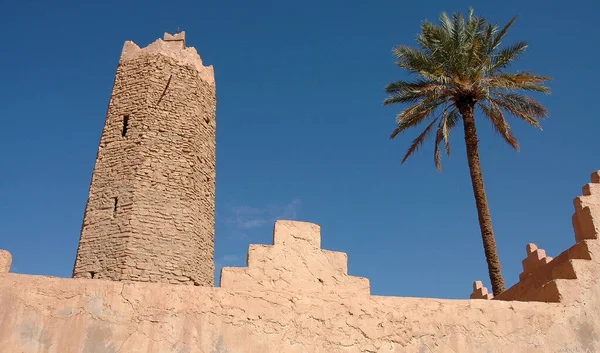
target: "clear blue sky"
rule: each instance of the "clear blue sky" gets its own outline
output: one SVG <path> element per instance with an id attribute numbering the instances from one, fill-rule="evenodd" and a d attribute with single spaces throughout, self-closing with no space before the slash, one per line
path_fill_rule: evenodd
<path id="1" fill-rule="evenodd" d="M 552 114 L 539 132 L 512 118 L 514 132 L 521 142 L 521 152 L 513 152 L 482 119 L 479 124 L 482 165 L 503 272 L 508 286 L 517 281 L 527 242 L 535 242 L 553 257 L 574 242 L 571 225 L 572 203 L 592 171 L 600 169 L 598 154 L 599 119 L 596 106 L 600 76 L 596 2 L 504 1 L 500 3 L 431 0 L 411 2 L 391 1 L 175 1 L 4 1 L 0 15 L 0 27 L 3 37 L 0 117 L 0 246 L 13 254 L 13 272 L 70 277 L 93 165 L 119 55 L 125 39 L 144 46 L 180 26 L 187 33 L 188 45 L 195 46 L 206 64 L 214 65 L 217 85 L 217 213 L 215 260 L 218 266 L 244 266 L 248 243 L 269 243 L 275 218 L 297 219 L 321 224 L 323 248 L 349 253 L 349 273 L 371 279 L 372 294 L 453 298 L 468 297 L 474 279 L 489 284 L 460 128 L 452 137 L 453 156 L 443 159 L 443 173 L 435 172 L 431 140 L 402 167 L 399 160 L 418 130 L 388 141 L 401 107 L 382 107 L 384 84 L 407 76 L 393 64 L 391 49 L 396 44 L 413 44 L 422 19 L 436 20 L 440 12 L 466 11 L 469 5 L 488 18 L 505 24 L 514 14 L 519 16 L 506 41 L 527 40 L 531 46 L 515 67 L 554 77 L 551 96 L 539 98 Z"/>

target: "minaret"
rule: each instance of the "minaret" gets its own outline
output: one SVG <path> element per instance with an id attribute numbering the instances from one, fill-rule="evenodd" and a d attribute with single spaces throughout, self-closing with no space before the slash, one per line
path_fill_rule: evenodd
<path id="1" fill-rule="evenodd" d="M 73 278 L 89 278 L 119 281 L 135 281 L 212 286 L 214 281 L 214 236 L 216 99 L 213 66 L 204 66 L 194 47 L 186 47 L 184 31 L 173 35 L 165 33 L 164 40 L 158 40 L 142 49 L 130 41 L 125 42 L 117 69 L 90 186 L 73 273 Z"/>

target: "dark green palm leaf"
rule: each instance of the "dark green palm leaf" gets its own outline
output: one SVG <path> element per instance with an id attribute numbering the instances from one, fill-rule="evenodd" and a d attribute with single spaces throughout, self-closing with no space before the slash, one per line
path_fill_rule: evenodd
<path id="1" fill-rule="evenodd" d="M 513 24 L 516 20 L 517 17 L 515 16 L 498 32 L 497 32 L 492 41 L 490 47 L 490 52 L 487 54 L 491 54 L 493 51 L 497 50 L 501 42 L 508 30 Z"/>
<path id="2" fill-rule="evenodd" d="M 495 55 L 492 56 L 490 71 L 494 70 L 501 69 L 508 67 L 518 56 L 525 52 L 528 46 L 526 42 L 519 42 L 501 50 Z"/>

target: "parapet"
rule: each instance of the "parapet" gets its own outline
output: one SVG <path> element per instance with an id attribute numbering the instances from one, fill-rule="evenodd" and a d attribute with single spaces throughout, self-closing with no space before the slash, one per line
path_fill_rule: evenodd
<path id="1" fill-rule="evenodd" d="M 152 56 L 159 54 L 166 56 L 177 61 L 179 65 L 190 66 L 199 72 L 201 78 L 213 85 L 215 84 L 214 77 L 214 70 L 212 65 L 204 66 L 200 57 L 195 48 L 186 46 L 185 36 L 185 32 L 183 31 L 172 35 L 168 33 L 164 33 L 164 39 L 159 39 L 142 49 L 132 41 L 126 41 L 123 47 L 120 60 L 122 62 L 137 59 L 146 56 Z"/>
<path id="2" fill-rule="evenodd" d="M 249 290 L 257 290 L 334 293 L 346 293 L 359 296 L 370 296 L 370 287 L 368 278 L 349 276 L 347 272 L 347 257 L 346 253 L 324 250 L 320 249 L 320 227 L 315 224 L 303 222 L 279 220 L 274 225 L 272 245 L 249 245 L 246 268 L 227 267 L 221 269 L 220 286 L 227 289 L 244 291 Z"/>
<path id="3" fill-rule="evenodd" d="M 587 282 L 599 280 L 600 274 L 597 269 L 597 263 L 600 259 L 594 259 L 592 255 L 600 253 L 600 241 L 597 237 L 600 233 L 600 170 L 591 174 L 591 183 L 585 185 L 582 190 L 583 195 L 574 199 L 575 212 L 572 218 L 575 237 L 575 244 L 554 258 L 547 256 L 545 251 L 534 244 L 527 244 L 526 249 L 527 256 L 522 262 L 523 271 L 519 276 L 519 281 L 509 289 L 493 298 L 494 300 L 517 301 L 564 302 L 581 301 L 586 286 L 582 281 Z M 492 299 L 475 292 L 471 295 L 471 299 Z"/>

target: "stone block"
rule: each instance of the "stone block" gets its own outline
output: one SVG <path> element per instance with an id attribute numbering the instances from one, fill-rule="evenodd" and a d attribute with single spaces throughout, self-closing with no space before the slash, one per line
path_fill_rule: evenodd
<path id="1" fill-rule="evenodd" d="M 181 30 L 181 32 L 173 34 L 170 34 L 165 32 L 164 35 L 163 40 L 166 45 L 172 50 L 182 50 L 186 48 L 185 32 Z"/>
<path id="2" fill-rule="evenodd" d="M 320 248 L 320 227 L 315 224 L 306 222 L 279 220 L 275 222 L 273 233 L 273 245 L 282 245 L 286 247 L 300 249 L 298 248 L 316 249 Z"/>
<path id="3" fill-rule="evenodd" d="M 185 31 L 180 31 L 179 33 L 171 34 L 170 34 L 166 32 L 164 34 L 163 40 L 166 41 L 185 41 Z"/>

